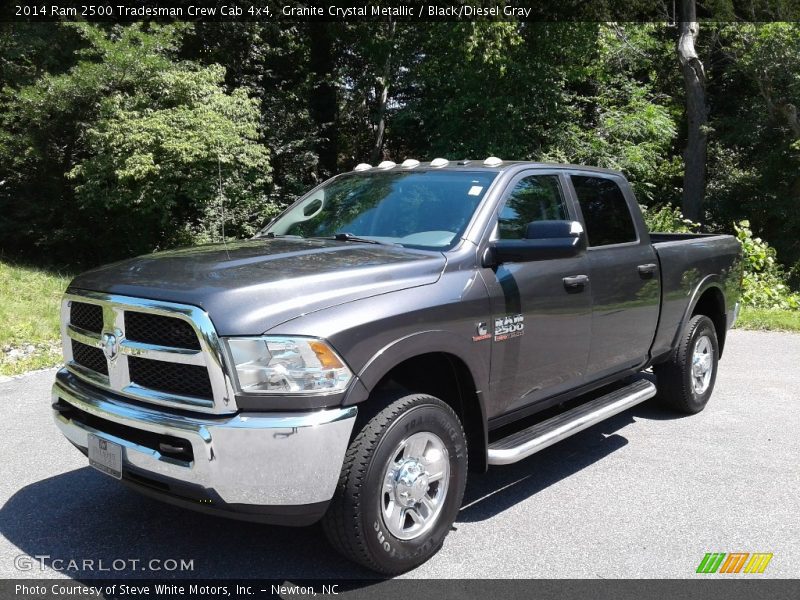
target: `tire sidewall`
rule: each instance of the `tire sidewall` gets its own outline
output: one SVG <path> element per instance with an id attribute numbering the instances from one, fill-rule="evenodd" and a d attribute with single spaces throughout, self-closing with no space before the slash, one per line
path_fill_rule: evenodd
<path id="1" fill-rule="evenodd" d="M 719 352 L 717 336 L 712 322 L 706 317 L 701 317 L 696 322 L 686 347 L 683 363 L 683 374 L 685 395 L 691 407 L 699 411 L 706 405 L 714 389 L 718 368 L 718 362 Z M 694 391 L 692 372 L 692 361 L 696 345 L 699 339 L 704 336 L 708 337 L 711 342 L 713 351 L 712 362 L 712 372 L 711 379 L 707 388 L 702 394 L 698 394 Z"/>
<path id="2" fill-rule="evenodd" d="M 388 427 L 377 444 L 368 468 L 362 491 L 362 526 L 370 553 L 382 566 L 392 571 L 407 570 L 426 560 L 440 548 L 458 513 L 466 482 L 467 460 L 467 449 L 461 425 L 455 417 L 443 408 L 433 403 L 421 403 L 400 414 Z M 443 442 L 447 449 L 450 466 L 448 489 L 443 508 L 431 530 L 415 539 L 402 540 L 393 536 L 383 522 L 381 507 L 383 479 L 386 467 L 393 453 L 402 440 L 421 430 L 436 434 Z"/>

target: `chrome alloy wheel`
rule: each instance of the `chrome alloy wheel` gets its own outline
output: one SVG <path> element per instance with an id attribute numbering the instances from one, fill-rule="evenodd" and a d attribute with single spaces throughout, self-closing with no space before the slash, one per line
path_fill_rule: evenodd
<path id="1" fill-rule="evenodd" d="M 447 493 L 450 474 L 450 464 L 447 450 L 441 438 L 431 432 L 418 432 L 403 440 L 392 454 L 385 471 L 381 496 L 381 512 L 385 526 L 398 539 L 411 540 L 428 531 L 434 524 L 442 510 Z"/>
<path id="2" fill-rule="evenodd" d="M 698 395 L 705 393 L 709 386 L 713 373 L 713 346 L 709 337 L 704 335 L 700 337 L 696 340 L 692 357 L 691 371 L 692 381 L 692 390 Z"/>

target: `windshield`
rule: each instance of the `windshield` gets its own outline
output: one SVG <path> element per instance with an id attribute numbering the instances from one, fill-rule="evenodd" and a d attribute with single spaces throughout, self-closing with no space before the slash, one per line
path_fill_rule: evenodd
<path id="1" fill-rule="evenodd" d="M 270 234 L 283 236 L 328 237 L 345 234 L 374 241 L 427 249 L 449 249 L 460 239 L 473 213 L 498 173 L 491 172 L 449 171 L 417 171 L 412 172 L 360 173 L 344 175 L 336 178 L 291 207 L 261 232 L 261 236 Z"/>

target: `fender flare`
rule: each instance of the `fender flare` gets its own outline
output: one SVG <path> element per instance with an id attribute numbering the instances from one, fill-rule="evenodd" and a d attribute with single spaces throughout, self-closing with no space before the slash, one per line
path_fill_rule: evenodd
<path id="1" fill-rule="evenodd" d="M 718 274 L 710 274 L 700 281 L 692 295 L 672 341 L 673 352 L 676 347 L 682 332 L 685 325 L 690 319 L 700 299 L 709 289 L 715 288 L 721 293 L 723 315 L 727 315 L 727 309 L 725 295 L 725 291 Z M 725 336 L 725 331 L 723 331 L 721 336 Z"/>
<path id="2" fill-rule="evenodd" d="M 463 337 L 447 331 L 439 330 L 428 330 L 413 333 L 390 342 L 373 354 L 356 376 L 357 385 L 352 386 L 341 403 L 346 406 L 365 401 L 378 383 L 395 367 L 405 361 L 420 355 L 431 353 L 443 353 L 451 355 L 463 362 L 471 375 L 475 389 L 480 414 L 482 434 L 484 441 L 484 452 L 488 441 L 488 433 L 485 394 L 489 381 L 489 364 L 481 359 L 481 354 L 489 351 L 480 347 L 481 343 L 469 344 Z"/>
<path id="3" fill-rule="evenodd" d="M 462 361 L 470 371 L 477 393 L 481 396 L 489 380 L 489 368 L 476 353 L 465 352 L 465 341 L 463 337 L 444 330 L 427 330 L 410 334 L 392 341 L 374 353 L 357 374 L 357 378 L 363 385 L 366 391 L 370 392 L 391 369 L 408 359 L 424 354 L 433 353 L 444 353 L 453 355 Z M 348 393 L 344 400 L 344 404 L 352 404 L 362 401 L 351 398 L 352 393 Z"/>

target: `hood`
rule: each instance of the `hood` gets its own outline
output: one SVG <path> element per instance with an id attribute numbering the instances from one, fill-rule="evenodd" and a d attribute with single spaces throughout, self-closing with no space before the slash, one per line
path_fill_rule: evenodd
<path id="1" fill-rule="evenodd" d="M 447 262 L 442 253 L 412 250 L 401 247 L 319 239 L 275 238 L 250 240 L 224 244 L 207 245 L 151 254 L 100 267 L 77 276 L 70 285 L 71 290 L 87 290 L 195 305 L 207 311 L 219 335 L 257 335 L 300 315 L 370 296 L 435 283 Z"/>

